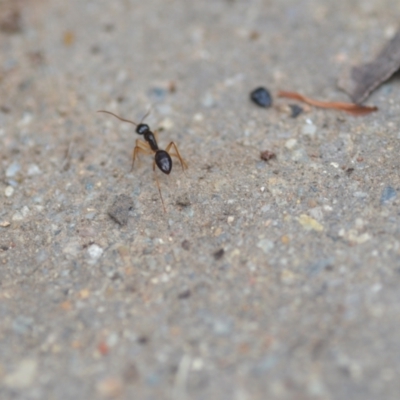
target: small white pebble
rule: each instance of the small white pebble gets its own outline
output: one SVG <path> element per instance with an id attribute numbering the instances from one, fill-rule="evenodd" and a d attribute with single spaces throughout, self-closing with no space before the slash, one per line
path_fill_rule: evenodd
<path id="1" fill-rule="evenodd" d="M 337 168 L 335 169 L 339 168 L 339 164 L 335 162 L 331 162 L 330 165 L 335 168 Z"/>
<path id="2" fill-rule="evenodd" d="M 174 122 L 169 118 L 164 118 L 159 125 L 166 130 L 169 130 L 173 128 L 174 124 Z"/>
<path id="3" fill-rule="evenodd" d="M 119 340 L 119 336 L 116 332 L 111 332 L 107 338 L 106 342 L 109 347 L 113 347 L 117 344 Z"/>
<path id="4" fill-rule="evenodd" d="M 18 122 L 18 126 L 20 127 L 23 127 L 28 125 L 32 122 L 33 118 L 33 115 L 31 113 L 26 112 L 25 114 L 24 112 L 23 118 Z"/>
<path id="5" fill-rule="evenodd" d="M 227 221 L 228 223 L 232 223 L 234 221 L 234 217 L 232 216 L 228 216 Z"/>
<path id="6" fill-rule="evenodd" d="M 377 293 L 382 290 L 383 286 L 379 283 L 374 284 L 371 288 L 371 290 L 373 293 Z"/>
<path id="7" fill-rule="evenodd" d="M 317 127 L 315 125 L 311 124 L 304 124 L 302 128 L 302 134 L 308 136 L 312 137 L 315 136 L 316 130 L 317 132 Z"/>
<path id="8" fill-rule="evenodd" d="M 274 242 L 268 239 L 262 239 L 257 243 L 257 247 L 261 249 L 265 254 L 268 254 L 274 247 Z"/>
<path id="9" fill-rule="evenodd" d="M 266 191 L 265 190 L 265 187 L 261 187 L 260 190 L 262 192 Z"/>
<path id="10" fill-rule="evenodd" d="M 201 101 L 202 105 L 206 108 L 210 108 L 214 106 L 215 102 L 213 97 L 210 93 L 206 93 L 203 97 Z"/>
<path id="11" fill-rule="evenodd" d="M 6 387 L 16 390 L 26 389 L 33 384 L 34 384 L 38 369 L 38 364 L 36 360 L 32 359 L 25 359 L 20 361 L 13 371 L 8 374 L 3 378 L 3 382 Z"/>
<path id="12" fill-rule="evenodd" d="M 92 244 L 92 245 L 88 247 L 88 254 L 90 258 L 94 260 L 98 260 L 102 255 L 103 253 L 103 249 L 99 246 L 95 244 Z"/>
<path id="13" fill-rule="evenodd" d="M 365 223 L 363 219 L 359 218 L 358 217 L 355 221 L 355 225 L 356 229 L 360 230 L 364 228 Z"/>
<path id="14" fill-rule="evenodd" d="M 204 363 L 202 359 L 200 358 L 194 358 L 192 362 L 192 370 L 197 371 L 199 371 L 203 369 L 204 365 Z"/>
<path id="15" fill-rule="evenodd" d="M 297 140 L 293 138 L 292 138 L 288 140 L 287 140 L 285 144 L 285 147 L 290 150 L 294 148 L 296 146 L 297 142 Z"/>
<path id="16" fill-rule="evenodd" d="M 23 217 L 25 217 L 29 214 L 30 210 L 27 206 L 23 206 L 22 210 L 21 208 L 21 213 Z"/>
<path id="17" fill-rule="evenodd" d="M 19 221 L 23 220 L 23 216 L 20 211 L 18 211 L 14 213 L 12 217 L 12 220 L 15 221 Z"/>
<path id="18" fill-rule="evenodd" d="M 41 174 L 41 171 L 39 167 L 35 164 L 31 164 L 28 168 L 28 176 L 38 175 Z"/>
<path id="19" fill-rule="evenodd" d="M 368 197 L 368 193 L 364 192 L 358 191 L 356 192 L 354 192 L 353 195 L 354 197 L 359 198 L 364 198 Z"/>
<path id="20" fill-rule="evenodd" d="M 169 275 L 164 273 L 164 275 L 163 273 L 160 277 L 160 281 L 163 283 L 167 283 L 170 279 Z"/>
<path id="21" fill-rule="evenodd" d="M 204 118 L 203 114 L 199 113 L 196 113 L 193 118 L 195 120 L 193 121 L 200 122 L 204 120 Z"/>
<path id="22" fill-rule="evenodd" d="M 14 192 L 14 188 L 11 186 L 7 186 L 5 190 L 5 195 L 6 197 L 10 197 L 12 196 Z"/>
<path id="23" fill-rule="evenodd" d="M 9 177 L 13 177 L 20 171 L 21 167 L 19 163 L 13 162 L 6 170 L 6 177 L 11 178 Z"/>

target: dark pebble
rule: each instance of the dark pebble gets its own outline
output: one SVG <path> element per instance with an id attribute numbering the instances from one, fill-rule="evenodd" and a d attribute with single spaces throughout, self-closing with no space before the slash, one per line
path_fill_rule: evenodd
<path id="1" fill-rule="evenodd" d="M 261 107 L 267 108 L 272 106 L 272 98 L 270 93 L 267 89 L 263 87 L 259 87 L 251 92 L 250 95 L 250 99 L 256 104 Z"/>
<path id="2" fill-rule="evenodd" d="M 182 248 L 186 250 L 190 250 L 190 242 L 188 240 L 184 240 L 181 245 L 182 245 Z"/>
<path id="3" fill-rule="evenodd" d="M 353 173 L 355 169 L 351 167 L 350 167 L 346 169 L 345 172 L 347 175 L 348 176 L 349 176 Z"/>
<path id="4" fill-rule="evenodd" d="M 385 204 L 389 202 L 394 199 L 397 195 L 397 193 L 396 191 L 393 187 L 389 186 L 388 186 L 383 189 L 383 190 L 380 201 L 381 204 Z"/>
<path id="5" fill-rule="evenodd" d="M 20 11 L 16 9 L 12 9 L 10 6 L 10 9 L 7 13 L 7 8 L 2 14 L 0 18 L 0 31 L 11 34 L 13 33 L 17 33 L 22 31 L 22 20 Z"/>
<path id="6" fill-rule="evenodd" d="M 215 259 L 216 260 L 220 260 L 223 256 L 225 252 L 223 248 L 219 249 L 221 250 L 216 251 L 213 255 Z"/>
<path id="7" fill-rule="evenodd" d="M 296 118 L 304 111 L 303 108 L 298 105 L 294 104 L 289 105 L 289 106 L 291 110 L 291 116 L 292 118 Z"/>
<path id="8" fill-rule="evenodd" d="M 269 160 L 274 159 L 276 158 L 276 154 L 271 151 L 267 150 L 266 150 L 262 152 L 261 151 L 260 156 L 261 160 L 266 161 L 268 162 Z"/>
<path id="9" fill-rule="evenodd" d="M 117 195 L 111 207 L 108 210 L 108 215 L 113 219 L 120 225 L 126 225 L 128 220 L 130 210 L 132 210 L 133 206 L 133 202 L 131 198 L 125 194 Z"/>
<path id="10" fill-rule="evenodd" d="M 186 299 L 190 297 L 191 295 L 191 291 L 188 289 L 178 294 L 178 299 Z"/>
<path id="11" fill-rule="evenodd" d="M 125 369 L 123 373 L 123 375 L 124 381 L 128 383 L 135 382 L 140 378 L 140 375 L 138 369 L 135 364 L 129 364 Z"/>
<path id="12" fill-rule="evenodd" d="M 148 343 L 149 342 L 149 338 L 147 336 L 141 335 L 143 336 L 138 337 L 138 342 L 139 344 L 144 345 Z"/>

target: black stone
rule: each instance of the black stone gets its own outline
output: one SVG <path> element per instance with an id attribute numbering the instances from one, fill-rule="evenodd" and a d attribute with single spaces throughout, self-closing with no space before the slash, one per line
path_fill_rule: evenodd
<path id="1" fill-rule="evenodd" d="M 304 111 L 303 108 L 295 104 L 294 104 L 289 105 L 289 106 L 291 110 L 291 116 L 292 118 L 296 118 Z"/>
<path id="2" fill-rule="evenodd" d="M 272 106 L 272 98 L 270 93 L 267 89 L 263 87 L 259 87 L 251 92 L 250 95 L 250 99 L 256 104 L 261 107 L 268 108 Z"/>

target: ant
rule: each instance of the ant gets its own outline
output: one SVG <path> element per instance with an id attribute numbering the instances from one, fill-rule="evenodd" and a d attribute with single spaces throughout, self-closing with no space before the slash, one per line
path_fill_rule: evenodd
<path id="1" fill-rule="evenodd" d="M 188 168 L 187 163 L 183 160 L 175 143 L 171 141 L 165 150 L 160 149 L 157 144 L 158 136 L 156 131 L 152 132 L 147 124 L 143 123 L 143 120 L 150 114 L 150 109 L 142 119 L 139 124 L 127 119 L 122 118 L 111 112 L 103 110 L 99 110 L 98 112 L 106 113 L 115 117 L 124 122 L 128 122 L 136 126 L 135 132 L 144 137 L 144 141 L 137 138 L 133 152 L 132 166 L 131 171 L 133 170 L 136 157 L 140 153 L 150 155 L 154 154 L 153 171 L 154 171 L 157 185 L 164 211 L 165 213 L 166 210 L 155 168 L 156 166 L 165 174 L 169 175 L 172 169 L 172 161 L 171 156 L 179 159 L 183 171 Z M 172 147 L 175 152 L 173 153 L 169 152 Z"/>

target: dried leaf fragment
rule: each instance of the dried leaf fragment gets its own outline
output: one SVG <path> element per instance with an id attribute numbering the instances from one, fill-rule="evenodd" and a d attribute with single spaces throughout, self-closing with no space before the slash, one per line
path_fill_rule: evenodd
<path id="1" fill-rule="evenodd" d="M 277 96 L 291 99 L 301 101 L 313 106 L 321 108 L 334 109 L 344 111 L 351 114 L 356 116 L 363 115 L 379 110 L 374 106 L 364 106 L 356 104 L 351 103 L 337 102 L 328 102 L 316 100 L 302 95 L 296 92 L 292 92 L 280 91 Z"/>
<path id="2" fill-rule="evenodd" d="M 133 208 L 133 201 L 130 196 L 123 194 L 119 194 L 121 195 L 116 196 L 112 205 L 108 210 L 108 215 L 118 223 L 118 224 L 122 226 L 127 224 L 130 210 Z"/>
<path id="3" fill-rule="evenodd" d="M 354 66 L 339 78 L 338 86 L 346 92 L 347 92 L 353 101 L 358 104 L 364 101 L 370 94 L 374 90 L 393 75 L 396 71 L 400 69 L 400 29 L 395 35 L 382 49 L 376 57 L 374 61 L 358 66 Z"/>

